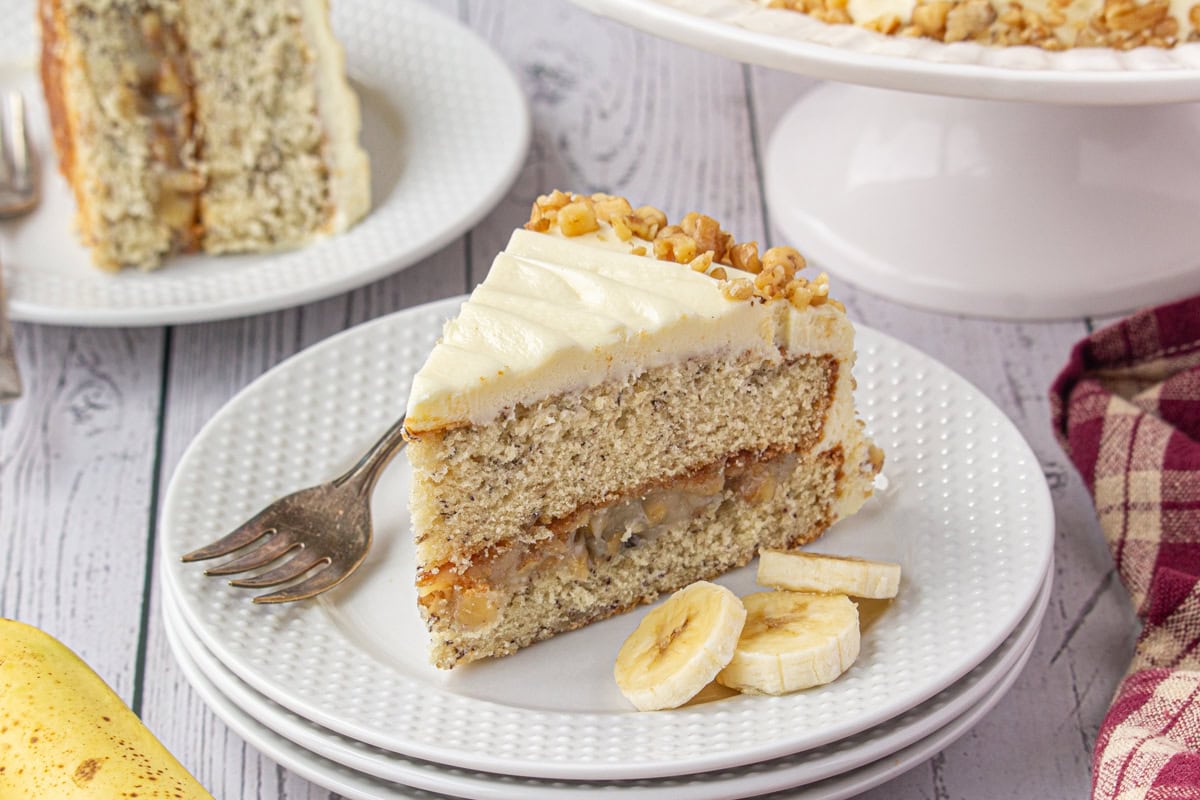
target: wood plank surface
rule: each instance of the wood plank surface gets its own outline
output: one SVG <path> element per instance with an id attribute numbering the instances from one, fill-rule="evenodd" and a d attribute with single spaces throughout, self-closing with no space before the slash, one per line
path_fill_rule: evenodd
<path id="1" fill-rule="evenodd" d="M 480 281 L 514 226 L 523 223 L 534 196 L 554 188 L 615 192 L 665 209 L 674 219 L 690 209 L 711 213 L 740 238 L 783 244 L 762 204 L 760 155 L 777 119 L 814 83 L 806 79 L 734 63 L 591 16 L 564 0 L 429 0 L 485 37 L 513 69 L 530 101 L 534 125 L 533 147 L 511 191 L 474 230 L 420 264 L 354 292 L 289 310 L 224 322 L 145 329 L 105 330 L 17 324 L 16 335 L 27 394 L 0 411 L 0 614 L 42 626 L 80 652 L 218 798 L 331 798 L 337 796 L 277 766 L 228 730 L 190 688 L 167 646 L 160 605 L 157 516 L 169 479 L 188 444 L 208 419 L 242 388 L 290 355 L 354 324 L 409 306 L 465 291 Z M 1012 691 L 969 734 L 923 765 L 864 795 L 869 798 L 1083 797 L 1088 792 L 1090 751 L 1100 720 L 1131 652 L 1136 627 L 1123 590 L 1115 577 L 1087 493 L 1052 436 L 1046 391 L 1072 345 L 1100 320 L 1013 324 L 912 310 L 837 280 L 836 264 L 828 267 L 852 318 L 916 346 L 967 377 L 1008 414 L 1030 442 L 1053 493 L 1057 525 L 1055 593 L 1032 659 Z"/>
<path id="2" fill-rule="evenodd" d="M 22 620 L 48 631 L 75 649 L 128 702 L 134 702 L 139 670 L 138 653 L 145 628 L 143 594 L 147 579 L 149 500 L 153 492 L 156 441 L 160 411 L 164 336 L 159 329 L 99 330 L 16 324 L 14 332 L 24 391 L 20 401 L 0 406 L 0 616 Z"/>

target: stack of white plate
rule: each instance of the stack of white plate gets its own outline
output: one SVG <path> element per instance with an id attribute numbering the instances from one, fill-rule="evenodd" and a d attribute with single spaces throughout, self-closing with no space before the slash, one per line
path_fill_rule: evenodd
<path id="1" fill-rule="evenodd" d="M 223 535 L 275 497 L 332 476 L 351 464 L 405 405 L 409 381 L 460 299 L 452 299 L 398 313 L 345 332 L 287 361 L 244 390 L 205 427 L 183 458 L 166 497 L 162 567 L 167 630 L 177 657 L 196 690 L 230 727 L 267 755 L 308 779 L 351 798 L 411 797 L 424 792 L 480 799 L 567 797 L 602 789 L 640 798 L 731 798 L 788 790 L 788 798 L 842 798 L 866 790 L 927 759 L 962 734 L 1002 698 L 1029 657 L 1049 598 L 1054 514 L 1038 462 L 1011 422 L 974 387 L 922 353 L 869 329 L 858 329 L 858 406 L 887 457 L 887 483 L 858 515 L 837 524 L 811 549 L 899 562 L 905 571 L 900 594 L 892 603 L 862 603 L 863 651 L 852 669 L 828 686 L 781 697 L 739 696 L 711 687 L 687 707 L 667 712 L 635 713 L 618 692 L 610 673 L 618 648 L 643 614 L 638 610 L 535 645 L 510 657 L 442 673 L 428 664 L 425 632 L 417 612 L 406 500 L 410 475 L 402 457 L 384 474 L 373 501 L 377 541 L 366 563 L 347 584 L 313 601 L 279 607 L 252 605 L 248 594 L 203 576 L 201 566 L 180 564 L 179 555 Z M 740 595 L 756 590 L 752 567 L 720 579 Z"/>

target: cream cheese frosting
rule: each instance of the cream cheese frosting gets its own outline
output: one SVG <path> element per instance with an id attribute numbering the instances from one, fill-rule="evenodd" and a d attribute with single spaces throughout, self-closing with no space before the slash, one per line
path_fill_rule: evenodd
<path id="1" fill-rule="evenodd" d="M 515 231 L 505 250 L 497 256 L 486 279 L 465 301 L 458 316 L 447 323 L 426 364 L 414 378 L 407 410 L 406 429 L 413 434 L 461 424 L 485 425 L 515 406 L 636 374 L 648 368 L 697 357 L 750 354 L 772 360 L 798 354 L 831 355 L 850 362 L 853 358 L 853 329 L 843 312 L 829 303 L 800 309 L 783 298 L 766 301 L 729 299 L 718 280 L 688 266 L 628 252 L 640 242 L 619 241 L 606 225 L 596 232 L 568 238 L 525 230 Z M 756 277 L 752 274 L 726 267 L 728 279 Z"/>
<path id="2" fill-rule="evenodd" d="M 351 90 L 346 75 L 344 50 L 334 37 L 328 24 L 329 12 L 328 0 L 300 0 L 299 6 L 304 33 L 313 51 L 317 107 L 325 132 L 325 155 L 329 172 L 329 190 L 332 212 L 323 229 L 315 232 L 315 238 L 344 231 L 365 215 L 370 208 L 370 178 L 368 156 L 359 143 L 361 114 L 357 95 Z"/>

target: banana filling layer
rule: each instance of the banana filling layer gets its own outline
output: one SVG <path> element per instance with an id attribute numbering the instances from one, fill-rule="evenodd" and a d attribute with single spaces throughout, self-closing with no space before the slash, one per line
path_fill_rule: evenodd
<path id="1" fill-rule="evenodd" d="M 602 506 L 586 506 L 571 515 L 544 526 L 549 535 L 540 540 L 484 549 L 462 566 L 447 563 L 419 574 L 417 582 L 419 601 L 433 617 L 454 619 L 455 624 L 467 630 L 485 627 L 497 621 L 504 598 L 511 597 L 542 572 L 564 570 L 581 581 L 598 565 L 620 557 L 622 553 L 653 541 L 668 530 L 716 508 L 729 498 L 755 503 L 773 500 L 777 486 L 795 470 L 797 458 L 794 452 L 769 451 L 763 454 L 739 454 L 667 484 L 632 492 Z"/>
<path id="2" fill-rule="evenodd" d="M 148 11 L 132 24 L 141 43 L 133 59 L 123 65 L 124 81 L 135 89 L 138 115 L 149 125 L 149 156 L 158 179 L 156 198 L 156 214 L 172 231 L 174 250 L 190 250 L 196 246 L 199 195 L 205 180 L 195 171 L 194 112 L 187 49 L 180 30 L 156 11 Z"/>

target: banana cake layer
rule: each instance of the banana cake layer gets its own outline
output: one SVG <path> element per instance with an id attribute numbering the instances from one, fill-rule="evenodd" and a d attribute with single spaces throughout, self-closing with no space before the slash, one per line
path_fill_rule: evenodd
<path id="1" fill-rule="evenodd" d="M 365 213 L 370 202 L 367 157 L 358 144 L 360 117 L 357 99 L 345 81 L 343 52 L 331 33 L 325 0 L 40 0 L 43 81 L 61 170 L 75 192 L 79 232 L 100 268 L 155 267 L 170 253 L 201 250 L 214 253 L 269 250 L 297 246 L 348 227 Z"/>
<path id="2" fill-rule="evenodd" d="M 798 276 L 804 260 L 790 247 L 759 253 L 755 243 L 738 245 L 711 219 L 694 213 L 672 227 L 656 209 L 634 209 L 620 197 L 555 194 L 540 198 L 527 229 L 517 231 L 415 377 L 405 422 L 414 477 L 411 505 L 416 543 L 419 603 L 433 639 L 432 660 L 442 668 L 508 652 L 654 599 L 659 594 L 744 564 L 763 546 L 784 547 L 809 541 L 840 517 L 854 512 L 868 496 L 883 456 L 863 435 L 852 402 L 853 330 L 823 275 L 811 281 Z"/>

